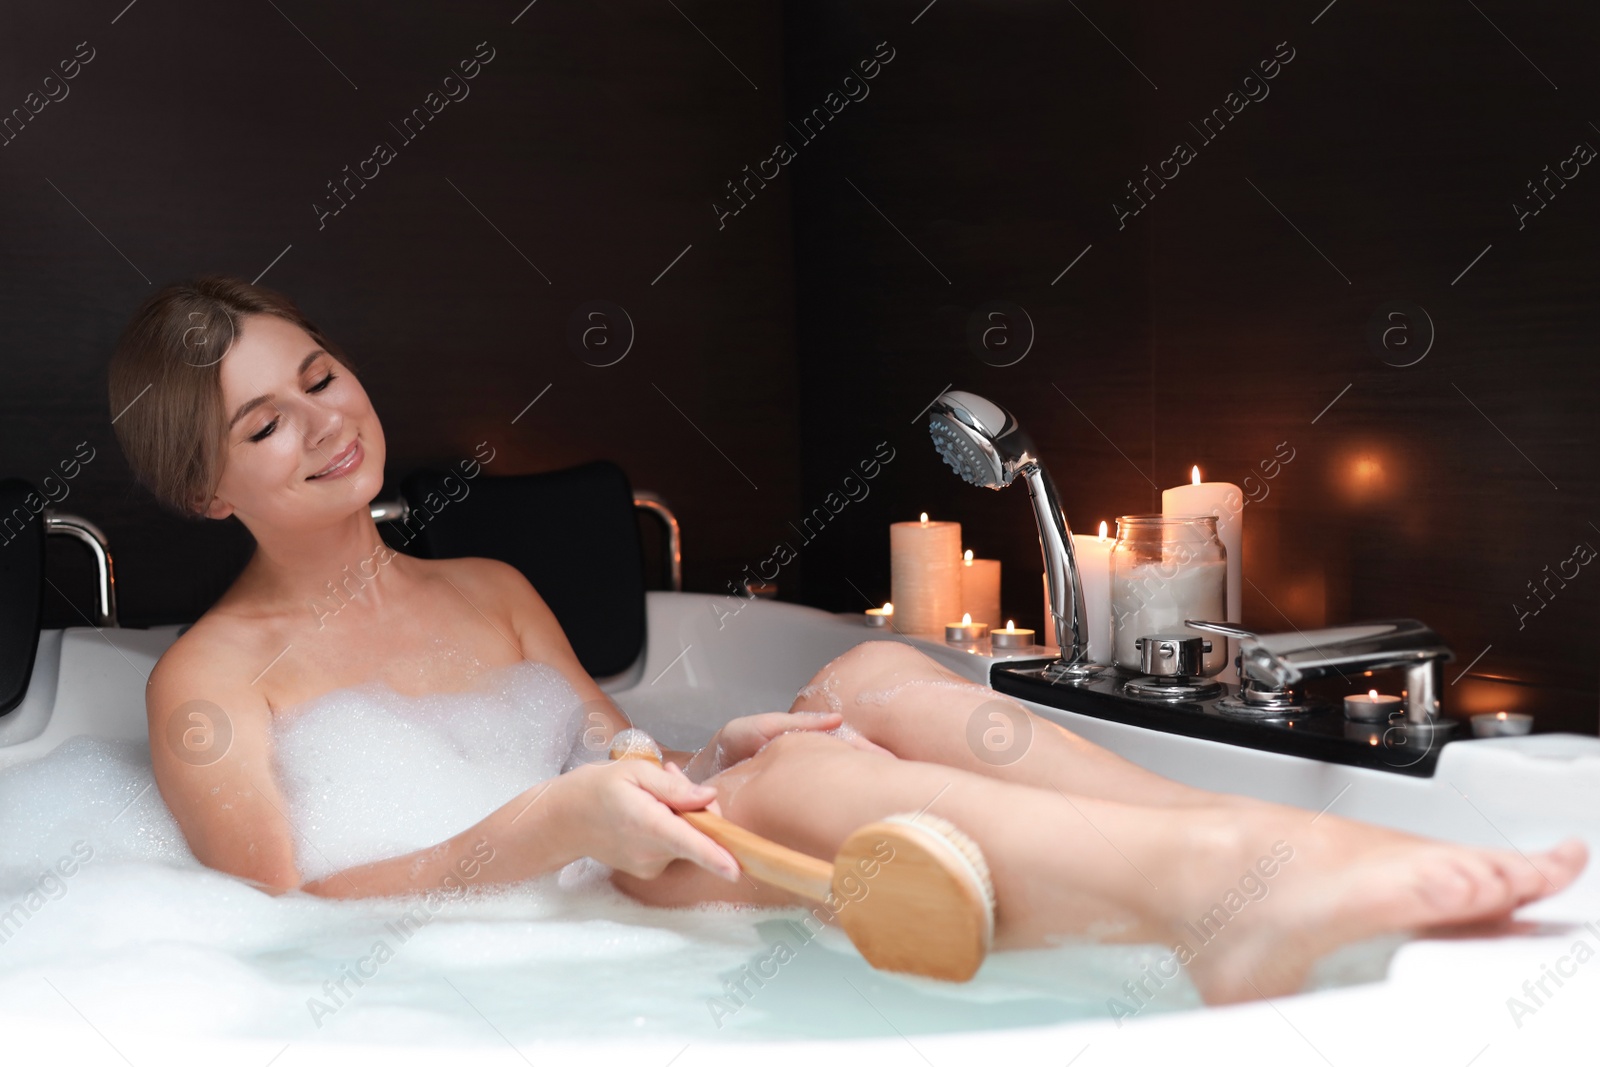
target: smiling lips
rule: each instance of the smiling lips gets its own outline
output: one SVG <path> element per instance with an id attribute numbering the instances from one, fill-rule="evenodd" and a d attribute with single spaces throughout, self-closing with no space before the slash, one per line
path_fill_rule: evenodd
<path id="1" fill-rule="evenodd" d="M 307 480 L 319 480 L 341 476 L 357 468 L 365 456 L 358 437 L 352 440 L 351 444 L 339 453 L 328 466 L 315 474 L 308 476 Z"/>

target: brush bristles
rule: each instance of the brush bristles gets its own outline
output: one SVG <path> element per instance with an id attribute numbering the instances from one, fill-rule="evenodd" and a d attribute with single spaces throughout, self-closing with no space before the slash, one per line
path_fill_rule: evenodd
<path id="1" fill-rule="evenodd" d="M 920 814 L 895 814 L 886 817 L 883 821 L 926 830 L 946 844 L 965 861 L 982 893 L 990 920 L 991 936 L 996 899 L 992 877 L 988 864 L 978 844 L 968 835 L 946 819 L 925 812 Z"/>
<path id="2" fill-rule="evenodd" d="M 643 730 L 636 728 L 627 728 L 616 733 L 610 745 L 609 754 L 611 760 L 632 759 L 646 759 L 661 763 L 663 754 L 656 742 Z"/>

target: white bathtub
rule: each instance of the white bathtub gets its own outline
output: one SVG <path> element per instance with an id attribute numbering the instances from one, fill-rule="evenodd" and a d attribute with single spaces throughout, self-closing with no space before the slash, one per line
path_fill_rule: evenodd
<path id="1" fill-rule="evenodd" d="M 963 1064 L 978 1061 L 1089 1065 L 1179 1058 L 1192 1062 L 1521 1064 L 1552 1056 L 1555 1062 L 1593 1062 L 1600 1028 L 1590 1021 L 1600 989 L 1600 957 L 1577 964 L 1571 952 L 1578 939 L 1600 951 L 1600 878 L 1593 865 L 1575 887 L 1522 913 L 1526 930 L 1490 937 L 1406 942 L 1394 956 L 1385 980 L 1237 1007 L 1146 1015 L 1118 1026 L 1110 1020 L 949 1033 L 905 1033 L 885 1014 L 881 1039 L 690 1042 L 597 1035 L 591 1040 L 473 1046 L 473 1062 L 628 1062 L 643 1064 L 835 1062 Z M 1035 710 L 1159 773 L 1203 787 L 1240 793 L 1464 842 L 1532 849 L 1578 833 L 1600 854 L 1600 739 L 1563 734 L 1446 745 L 1434 777 L 1426 779 L 1311 761 L 1144 730 L 1035 706 Z M 854 644 L 884 635 L 851 617 L 758 600 L 718 622 L 725 598 L 654 592 L 648 598 L 648 653 L 630 672 L 602 683 L 638 723 L 672 746 L 693 746 L 732 715 L 784 708 L 817 667 Z M 0 769 L 38 758 L 76 735 L 144 741 L 143 678 L 178 630 L 167 627 L 148 630 L 69 629 L 44 634 L 28 699 L 0 722 Z M 48 1017 L 19 1017 L 0 1002 L 0 1043 L 6 1063 L 28 1062 L 25 1053 L 71 1063 L 220 1063 L 293 1065 L 348 1062 L 353 1052 L 389 1063 L 438 1062 L 450 1049 L 290 1040 L 200 1040 L 180 1034 L 123 1030 L 105 1035 L 77 1008 Z M 1526 999 L 1522 983 L 1544 977 L 1546 966 L 1570 973 L 1534 1011 L 1514 1020 L 1507 998 Z M 991 659 L 919 640 L 918 646 L 975 680 L 985 681 Z"/>

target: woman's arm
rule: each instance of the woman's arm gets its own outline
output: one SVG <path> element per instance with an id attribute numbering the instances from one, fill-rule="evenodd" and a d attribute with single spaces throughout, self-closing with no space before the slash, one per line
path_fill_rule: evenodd
<path id="1" fill-rule="evenodd" d="M 731 855 L 668 810 L 668 804 L 680 810 L 700 810 L 715 798 L 716 789 L 695 785 L 681 774 L 645 761 L 631 760 L 576 769 L 533 787 L 465 831 L 434 847 L 342 871 L 302 886 L 306 892 L 327 897 L 357 897 L 404 894 L 440 889 L 456 893 L 473 884 L 515 883 L 553 871 L 582 856 L 591 856 L 614 868 L 647 880 L 656 877 L 672 860 L 687 858 L 731 882 L 738 878 L 738 867 Z"/>
<path id="2" fill-rule="evenodd" d="M 550 872 L 583 855 L 640 877 L 652 878 L 674 859 L 687 858 L 728 879 L 738 877 L 732 856 L 670 811 L 706 808 L 716 791 L 693 784 L 678 771 L 639 760 L 584 767 L 533 786 L 470 828 L 430 848 L 345 870 L 305 884 L 296 864 L 294 834 L 270 759 L 270 709 L 260 692 L 237 681 L 250 672 L 215 641 L 180 641 L 158 663 L 146 687 L 152 763 L 158 789 L 198 860 L 274 894 L 300 889 L 324 897 L 359 897 L 458 889 L 467 884 L 512 883 Z"/>

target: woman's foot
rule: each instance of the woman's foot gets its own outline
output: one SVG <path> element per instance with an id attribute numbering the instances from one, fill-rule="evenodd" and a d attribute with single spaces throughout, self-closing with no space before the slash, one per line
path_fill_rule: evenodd
<path id="1" fill-rule="evenodd" d="M 1308 817 L 1302 812 L 1264 805 L 1254 811 L 1229 808 L 1200 821 L 1187 836 L 1191 854 L 1174 858 L 1167 881 L 1183 899 L 1165 920 L 1176 954 L 1209 1004 L 1229 1003 L 1297 992 L 1314 960 L 1343 945 L 1376 936 L 1505 919 L 1520 906 L 1558 892 L 1572 882 L 1587 862 L 1587 847 L 1575 838 L 1539 853 L 1477 848 L 1427 839 L 1330 816 Z"/>

